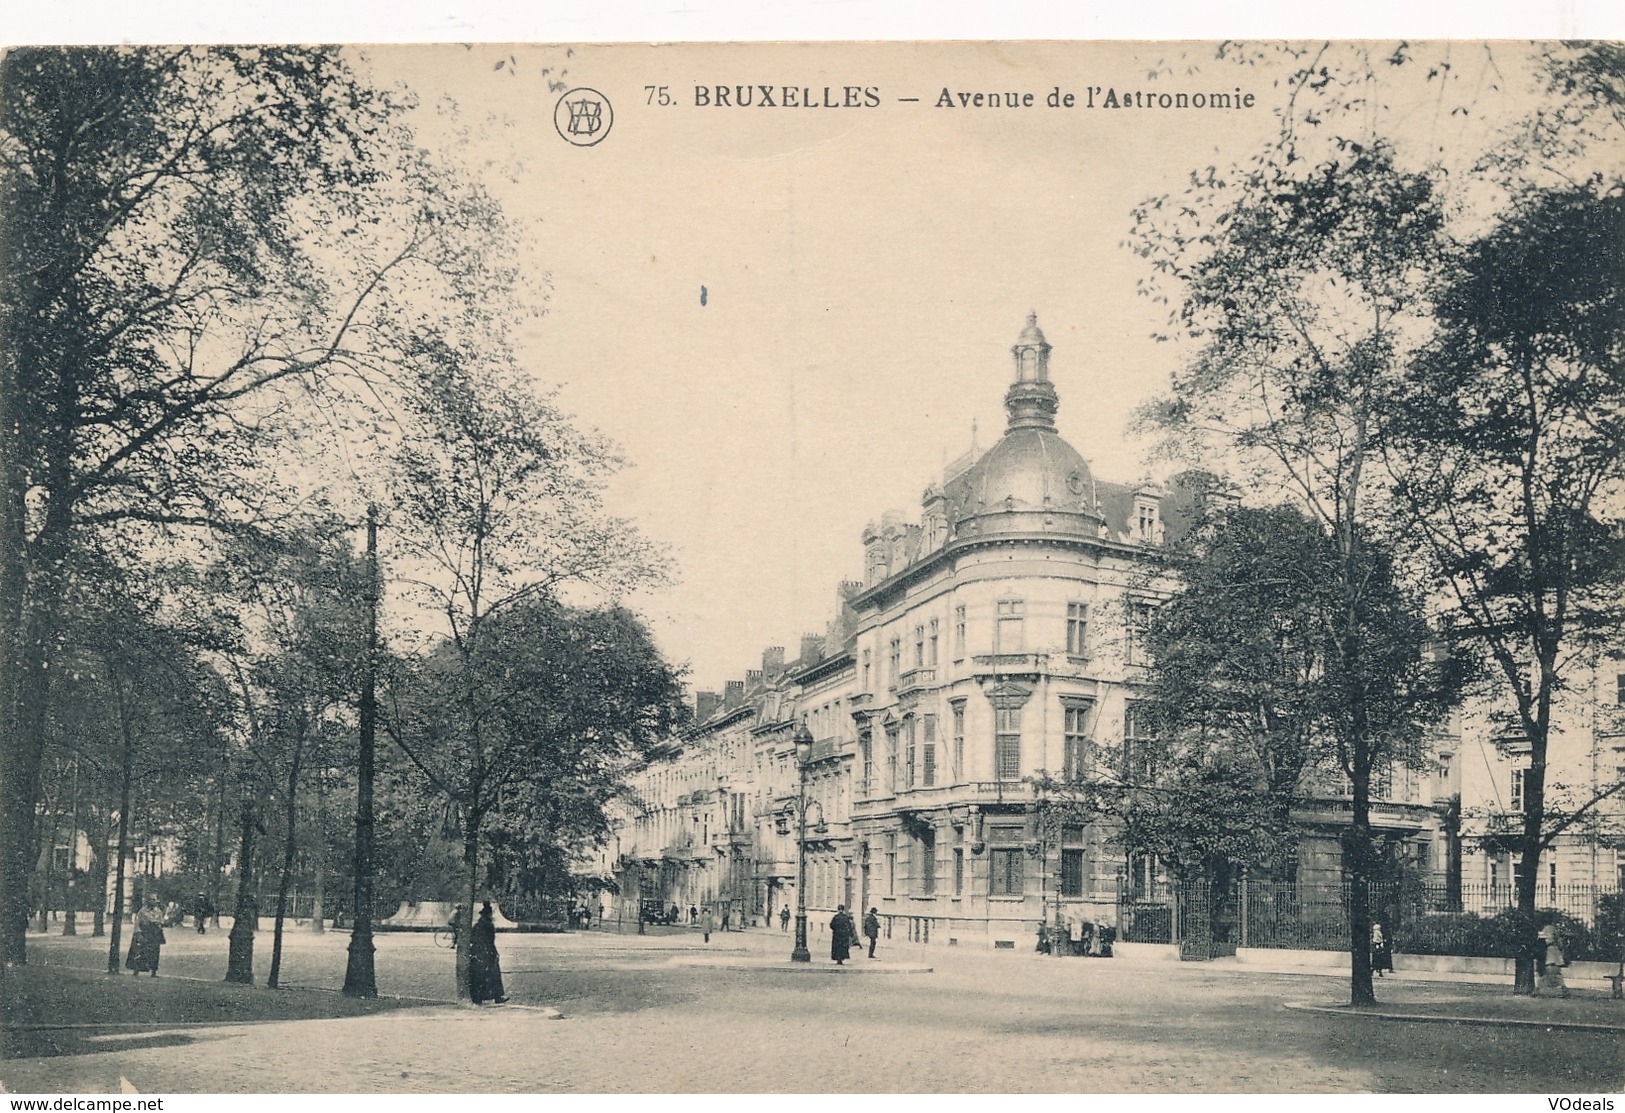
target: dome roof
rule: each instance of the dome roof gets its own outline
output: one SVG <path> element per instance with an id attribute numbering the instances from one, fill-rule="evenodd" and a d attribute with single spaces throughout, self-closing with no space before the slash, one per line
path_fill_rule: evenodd
<path id="1" fill-rule="evenodd" d="M 948 484 L 945 493 L 956 521 L 979 515 L 1015 511 L 1060 511 L 1095 514 L 1094 477 L 1084 458 L 1053 429 L 1027 426 L 1011 428 L 982 458 Z"/>
<path id="2" fill-rule="evenodd" d="M 1035 312 L 1030 312 L 1025 326 L 1019 335 L 1017 342 L 1017 346 L 1038 345 L 1048 346 L 1044 334 L 1037 324 Z"/>

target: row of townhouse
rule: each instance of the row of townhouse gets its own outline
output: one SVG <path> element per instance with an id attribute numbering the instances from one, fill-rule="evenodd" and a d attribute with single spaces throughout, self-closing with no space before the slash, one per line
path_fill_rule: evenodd
<path id="1" fill-rule="evenodd" d="M 1062 917 L 1116 925 L 1121 910 L 1167 883 L 1158 862 L 1121 854 L 1101 824 L 1050 829 L 1034 776 L 1072 778 L 1099 761 L 1131 768 L 1151 729 L 1138 697 L 1145 678 L 1144 620 L 1168 588 L 1146 556 L 1192 521 L 1197 494 L 1180 483 L 1123 485 L 1101 481 L 1054 426 L 1059 399 L 1049 377 L 1050 346 L 1031 316 L 1012 350 L 1015 372 L 1005 398 L 1007 430 L 985 454 L 973 448 L 925 491 L 917 522 L 892 511 L 863 531 L 864 579 L 840 584 L 837 615 L 823 635 L 805 635 L 795 660 L 771 647 L 744 679 L 697 697 L 695 724 L 676 763 L 641 774 L 600 867 L 618 878 L 623 901 L 726 908 L 743 920 L 771 921 L 796 902 L 798 794 L 807 778 L 806 901 L 814 924 L 825 923 L 836 906 L 877 909 L 891 938 L 1014 945 Z M 1482 826 L 1496 821 L 1467 807 L 1453 826 L 1443 823 L 1452 794 L 1490 801 L 1469 752 L 1506 760 L 1494 740 L 1460 727 L 1441 733 L 1437 766 L 1420 774 L 1402 768 L 1381 780 L 1372 816 L 1402 862 L 1435 878 L 1480 868 Z M 1296 882 L 1336 881 L 1341 875 L 1339 831 L 1350 804 L 1340 778 L 1330 777 L 1301 816 L 1305 830 Z M 1619 851 L 1593 848 L 1591 881 L 1616 875 Z M 1580 857 L 1564 849 L 1561 870 L 1579 869 Z M 803 726 L 812 743 L 798 756 L 796 737 Z"/>

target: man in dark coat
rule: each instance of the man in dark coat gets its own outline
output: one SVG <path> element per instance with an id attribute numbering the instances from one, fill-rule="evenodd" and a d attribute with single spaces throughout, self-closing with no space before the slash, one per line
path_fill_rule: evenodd
<path id="1" fill-rule="evenodd" d="M 844 905 L 840 905 L 830 924 L 831 932 L 831 956 L 837 965 L 842 965 L 850 955 L 851 946 L 858 941 L 856 927 L 852 917 L 846 910 Z"/>
<path id="2" fill-rule="evenodd" d="M 490 1001 L 498 1005 L 507 1001 L 495 941 L 495 931 L 492 904 L 486 900 L 471 931 L 471 948 L 469 956 L 469 971 L 470 993 L 475 1005 Z"/>
<path id="3" fill-rule="evenodd" d="M 871 907 L 866 914 L 863 920 L 863 933 L 869 939 L 868 950 L 868 957 L 872 959 L 876 957 L 875 950 L 878 937 L 880 933 L 880 925 L 877 913 L 877 908 Z"/>

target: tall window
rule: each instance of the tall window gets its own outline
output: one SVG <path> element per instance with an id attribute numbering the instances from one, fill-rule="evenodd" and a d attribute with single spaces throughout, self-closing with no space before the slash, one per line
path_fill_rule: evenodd
<path id="1" fill-rule="evenodd" d="M 995 641 L 995 654 L 1022 653 L 1024 643 L 1023 624 L 1023 603 L 1019 600 L 1002 600 L 997 603 Z"/>
<path id="2" fill-rule="evenodd" d="M 1024 895 L 1024 864 L 1025 852 L 1020 845 L 1021 828 L 991 828 L 989 834 L 990 894 L 995 897 L 1020 897 Z"/>
<path id="3" fill-rule="evenodd" d="M 871 682 L 871 659 L 872 651 L 869 649 L 864 649 L 862 653 L 862 689 L 866 691 L 870 690 Z"/>
<path id="4" fill-rule="evenodd" d="M 936 862 L 935 829 L 926 829 L 921 832 L 918 841 L 918 875 L 919 879 L 918 894 L 924 896 L 934 896 L 936 891 Z"/>
<path id="5" fill-rule="evenodd" d="M 1521 814 L 1525 809 L 1524 781 L 1526 769 L 1516 768 L 1511 771 L 1509 802 L 1510 810 Z"/>
<path id="6" fill-rule="evenodd" d="M 955 620 L 954 641 L 954 657 L 955 661 L 962 660 L 965 655 L 967 640 L 967 606 L 960 605 L 955 608 L 954 616 Z"/>
<path id="7" fill-rule="evenodd" d="M 1063 847 L 1061 854 L 1061 870 L 1060 893 L 1061 897 L 1080 897 L 1084 895 L 1084 875 L 1085 851 L 1081 848 L 1071 848 Z"/>
<path id="8" fill-rule="evenodd" d="M 1076 656 L 1085 655 L 1087 628 L 1087 604 L 1079 602 L 1067 603 L 1066 638 L 1067 653 Z"/>
<path id="9" fill-rule="evenodd" d="M 1621 671 L 1616 676 L 1616 686 L 1615 701 L 1617 706 L 1625 707 L 1625 671 Z"/>
<path id="10" fill-rule="evenodd" d="M 885 838 L 885 872 L 886 892 L 888 896 L 895 894 L 896 874 L 896 833 L 886 833 Z"/>
<path id="11" fill-rule="evenodd" d="M 889 643 L 889 679 L 895 684 L 900 673 L 901 651 L 901 637 L 894 636 Z"/>
<path id="12" fill-rule="evenodd" d="M 960 826 L 954 828 L 954 845 L 952 855 L 952 873 L 953 895 L 957 897 L 962 895 L 964 882 L 964 828 Z"/>
<path id="13" fill-rule="evenodd" d="M 873 743 L 872 730 L 866 729 L 859 734 L 859 745 L 862 763 L 861 780 L 861 790 L 863 797 L 871 796 L 873 781 Z"/>
<path id="14" fill-rule="evenodd" d="M 925 629 L 923 625 L 917 625 L 914 629 L 914 668 L 923 668 L 925 661 Z"/>
<path id="15" fill-rule="evenodd" d="M 929 787 L 936 783 L 936 746 L 937 718 L 935 714 L 927 714 L 922 717 L 922 768 L 922 784 Z"/>
<path id="16" fill-rule="evenodd" d="M 1020 707 L 996 707 L 995 712 L 995 727 L 994 752 L 996 777 L 1000 780 L 1019 779 L 1021 763 L 1020 755 L 1021 711 Z"/>
<path id="17" fill-rule="evenodd" d="M 1383 762 L 1372 768 L 1369 788 L 1371 799 L 1387 800 L 1394 798 L 1394 768 L 1392 762 Z"/>
<path id="18" fill-rule="evenodd" d="M 930 620 L 927 647 L 927 664 L 934 668 L 938 663 L 939 627 L 939 620 L 934 618 Z"/>
<path id="19" fill-rule="evenodd" d="M 953 756 L 954 774 L 958 779 L 963 780 L 965 773 L 965 761 L 966 705 L 964 699 L 952 703 Z"/>
<path id="20" fill-rule="evenodd" d="M 1069 781 L 1088 779 L 1091 773 L 1090 739 L 1087 726 L 1090 708 L 1087 704 L 1067 703 L 1064 708 L 1063 725 L 1063 779 Z"/>
<path id="21" fill-rule="evenodd" d="M 903 719 L 903 730 L 905 753 L 905 768 L 904 787 L 910 788 L 914 787 L 916 780 L 917 721 L 911 714 Z"/>
<path id="22" fill-rule="evenodd" d="M 897 786 L 897 765 L 898 729 L 895 725 L 886 728 L 886 789 L 888 794 L 895 793 Z"/>
<path id="23" fill-rule="evenodd" d="M 1153 717 L 1149 705 L 1144 701 L 1131 700 L 1126 703 L 1125 710 L 1123 744 L 1123 773 L 1128 776 L 1144 777 L 1152 773 L 1155 765 L 1155 748 L 1156 740 Z"/>
<path id="24" fill-rule="evenodd" d="M 1147 643 L 1153 609 L 1150 603 L 1135 601 L 1130 601 L 1126 604 L 1125 625 L 1125 663 L 1132 665 L 1147 665 L 1151 664 Z"/>

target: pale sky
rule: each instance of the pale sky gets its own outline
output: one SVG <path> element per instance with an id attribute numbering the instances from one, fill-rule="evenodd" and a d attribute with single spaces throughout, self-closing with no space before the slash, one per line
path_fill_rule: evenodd
<path id="1" fill-rule="evenodd" d="M 695 687 L 714 688 L 758 665 L 764 645 L 795 646 L 833 617 L 837 581 L 861 575 L 860 530 L 891 507 L 916 516 L 923 487 L 968 446 L 973 420 L 985 449 L 1002 433 L 1010 348 L 1031 309 L 1050 340 L 1060 430 L 1105 480 L 1130 481 L 1148 472 L 1144 449 L 1124 429 L 1133 408 L 1163 388 L 1180 353 L 1152 340 L 1167 311 L 1135 291 L 1148 269 L 1124 244 L 1137 201 L 1180 188 L 1191 170 L 1243 160 L 1274 132 L 1280 73 L 1213 62 L 1211 45 L 1143 44 L 674 46 L 554 47 L 373 47 L 367 53 L 376 80 L 406 83 L 423 101 L 419 135 L 431 145 L 449 141 L 448 122 L 428 109 L 449 96 L 470 139 L 462 159 L 535 234 L 522 248 L 525 266 L 551 277 L 547 312 L 518 338 L 540 384 L 561 385 L 564 408 L 618 442 L 632 463 L 609 490 L 610 508 L 671 549 L 681 572 L 677 587 L 634 600 L 671 658 L 691 663 Z M 875 88 L 880 107 L 849 109 L 695 107 L 696 84 Z M 1081 108 L 1089 86 L 1123 90 L 1253 93 L 1252 111 Z M 614 122 L 604 141 L 585 149 L 565 142 L 553 125 L 560 68 L 567 86 L 598 89 L 613 104 Z M 1034 93 L 1034 108 L 934 108 L 941 91 Z M 1454 123 L 1423 112 L 1406 123 L 1422 142 L 1445 142 Z M 1043 107 L 1056 86 L 1079 99 L 1073 110 Z M 647 105 L 649 86 L 666 86 L 676 104 Z"/>

